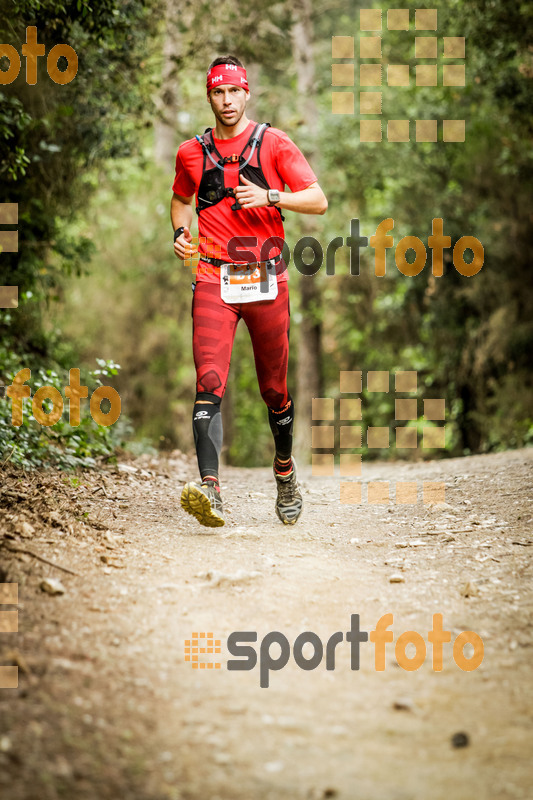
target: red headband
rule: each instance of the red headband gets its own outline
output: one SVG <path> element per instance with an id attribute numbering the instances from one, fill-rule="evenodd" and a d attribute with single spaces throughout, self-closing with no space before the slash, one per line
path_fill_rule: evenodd
<path id="1" fill-rule="evenodd" d="M 208 96 L 210 91 L 218 85 L 227 84 L 239 86 L 247 92 L 249 89 L 247 79 L 246 70 L 242 67 L 232 64 L 220 64 L 208 70 L 206 85 Z"/>

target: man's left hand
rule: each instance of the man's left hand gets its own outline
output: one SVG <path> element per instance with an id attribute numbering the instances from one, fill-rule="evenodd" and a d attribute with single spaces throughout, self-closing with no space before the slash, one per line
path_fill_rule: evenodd
<path id="1" fill-rule="evenodd" d="M 240 175 L 240 180 L 245 185 L 240 185 L 234 188 L 234 194 L 240 205 L 244 208 L 256 208 L 268 206 L 268 195 L 267 191 L 249 180 Z"/>

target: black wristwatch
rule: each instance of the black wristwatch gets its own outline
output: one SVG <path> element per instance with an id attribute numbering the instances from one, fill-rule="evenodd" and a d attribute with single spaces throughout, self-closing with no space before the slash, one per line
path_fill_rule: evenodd
<path id="1" fill-rule="evenodd" d="M 280 201 L 280 194 L 278 190 L 273 189 L 269 189 L 267 193 L 268 201 L 268 205 L 271 206 Z"/>
<path id="2" fill-rule="evenodd" d="M 183 234 L 185 229 L 184 227 L 180 227 L 176 229 L 174 233 L 174 242 L 175 242 L 177 238 Z"/>

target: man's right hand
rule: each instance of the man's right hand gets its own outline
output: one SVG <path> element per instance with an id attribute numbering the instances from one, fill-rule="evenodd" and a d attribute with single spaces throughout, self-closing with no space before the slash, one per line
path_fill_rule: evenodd
<path id="1" fill-rule="evenodd" d="M 188 227 L 184 227 L 184 232 L 174 241 L 174 250 L 176 257 L 182 260 L 192 258 L 198 251 L 197 246 L 191 243 L 193 238 Z"/>

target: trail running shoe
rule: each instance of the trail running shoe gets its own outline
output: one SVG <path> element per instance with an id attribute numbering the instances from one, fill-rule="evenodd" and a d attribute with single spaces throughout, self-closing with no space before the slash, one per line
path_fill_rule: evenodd
<path id="1" fill-rule="evenodd" d="M 274 470 L 274 474 L 277 484 L 277 498 L 275 506 L 277 517 L 285 524 L 294 524 L 301 514 L 303 502 L 301 493 L 297 482 L 296 473 L 296 465 L 293 457 L 292 459 L 292 470 L 288 475 L 284 476 L 278 475 Z"/>
<path id="2" fill-rule="evenodd" d="M 223 515 L 223 505 L 220 492 L 216 490 L 213 483 L 209 482 L 199 486 L 192 482 L 186 484 L 182 490 L 181 499 L 181 507 L 188 513 L 192 514 L 202 525 L 210 527 L 216 527 L 223 526 L 225 522 Z"/>

